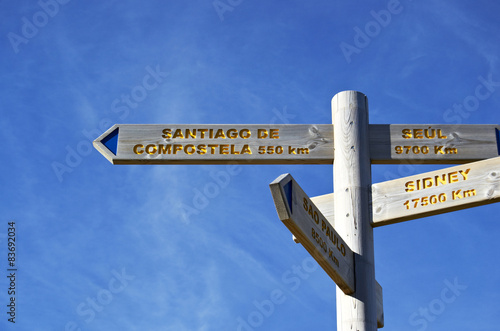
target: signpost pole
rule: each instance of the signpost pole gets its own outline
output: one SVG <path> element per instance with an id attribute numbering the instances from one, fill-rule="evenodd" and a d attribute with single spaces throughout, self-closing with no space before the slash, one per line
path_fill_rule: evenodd
<path id="1" fill-rule="evenodd" d="M 373 229 L 371 225 L 372 212 L 370 203 L 371 167 L 369 148 L 368 121 L 368 107 L 366 95 L 352 90 L 337 93 L 332 100 L 332 119 L 335 127 L 334 134 L 334 186 L 335 228 L 351 248 L 354 253 L 355 277 L 355 293 L 348 295 L 337 288 L 337 330 L 342 331 L 352 330 L 363 331 L 377 331 L 376 304 L 376 284 L 375 279 Z"/>

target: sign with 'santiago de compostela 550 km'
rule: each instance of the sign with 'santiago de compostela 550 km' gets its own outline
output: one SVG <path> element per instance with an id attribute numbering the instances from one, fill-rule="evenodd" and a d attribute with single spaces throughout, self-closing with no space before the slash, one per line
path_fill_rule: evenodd
<path id="1" fill-rule="evenodd" d="M 333 141 L 334 126 L 330 124 L 313 125 L 309 124 L 285 125 L 254 124 L 244 125 L 175 125 L 171 124 L 159 125 L 136 125 L 116 124 L 93 142 L 95 147 L 113 164 L 210 164 L 233 163 L 264 164 L 332 164 L 334 157 Z M 437 163 L 460 164 L 499 156 L 499 125 L 410 125 L 406 124 L 388 125 L 369 125 L 371 163 L 384 164 L 410 162 L 429 164 Z"/>
<path id="2" fill-rule="evenodd" d="M 170 125 L 115 125 L 106 132 L 94 142 L 95 147 L 110 161 L 114 164 L 205 164 L 238 163 L 261 164 L 292 163 L 332 163 L 332 126 L 323 125 Z"/>

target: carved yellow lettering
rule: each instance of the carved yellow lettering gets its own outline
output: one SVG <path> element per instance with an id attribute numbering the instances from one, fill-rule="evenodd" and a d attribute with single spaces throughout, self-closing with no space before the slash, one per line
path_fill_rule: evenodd
<path id="1" fill-rule="evenodd" d="M 270 129 L 270 131 L 269 138 L 272 139 L 279 139 L 279 129 Z"/>
<path id="2" fill-rule="evenodd" d="M 330 240 L 334 245 L 337 239 L 334 233 L 334 230 L 329 227 L 328 228 L 327 230 L 328 234 L 327 234 Z"/>
<path id="3" fill-rule="evenodd" d="M 433 182 L 432 178 L 431 178 L 427 177 L 429 178 L 425 178 L 421 181 L 423 181 L 423 189 L 425 189 L 433 186 Z"/>
<path id="4" fill-rule="evenodd" d="M 417 139 L 423 139 L 423 129 L 414 129 L 413 131 L 414 135 L 414 138 Z"/>
<path id="5" fill-rule="evenodd" d="M 438 136 L 438 138 L 441 139 L 447 139 L 447 136 L 442 134 L 442 130 L 440 129 L 437 130 Z"/>
<path id="6" fill-rule="evenodd" d="M 170 139 L 172 135 L 171 129 L 166 128 L 166 130 L 165 128 L 162 132 L 162 134 L 163 132 L 162 137 L 166 139 Z"/>
<path id="7" fill-rule="evenodd" d="M 241 154 L 252 154 L 252 152 L 248 145 L 244 145 L 242 149 Z"/>
<path id="8" fill-rule="evenodd" d="M 145 149 L 146 153 L 152 155 L 150 154 L 155 154 L 157 151 L 157 149 L 155 145 L 151 144 L 149 145 L 147 145 Z"/>
<path id="9" fill-rule="evenodd" d="M 246 129 L 242 129 L 241 131 L 240 129 L 240 137 L 244 139 L 246 139 L 250 138 L 251 134 L 250 130 Z"/>
<path id="10" fill-rule="evenodd" d="M 468 178 L 468 174 L 470 170 L 470 168 L 468 169 L 464 170 L 466 171 L 460 170 L 459 172 L 463 177 L 464 180 L 467 180 Z"/>
<path id="11" fill-rule="evenodd" d="M 453 200 L 460 199 L 461 199 L 464 197 L 460 194 L 461 190 L 456 190 L 458 191 L 452 191 L 452 196 Z"/>
<path id="12" fill-rule="evenodd" d="M 158 147 L 158 154 L 171 154 L 172 148 L 171 150 L 172 145 L 170 144 L 165 145 L 161 144 L 159 144 Z"/>
<path id="13" fill-rule="evenodd" d="M 196 149 L 194 145 L 190 144 L 185 146 L 184 150 L 186 154 L 191 155 L 195 153 Z"/>
<path id="14" fill-rule="evenodd" d="M 176 153 L 183 150 L 183 149 L 182 145 L 178 144 L 174 144 L 173 147 L 173 154 L 178 154 Z"/>
<path id="15" fill-rule="evenodd" d="M 186 128 L 185 137 L 188 138 L 188 136 L 194 139 L 196 139 L 196 129 L 190 130 L 191 129 L 187 129 Z"/>
<path id="16" fill-rule="evenodd" d="M 402 132 L 403 133 L 402 137 L 406 139 L 408 139 L 412 138 L 412 133 L 411 129 L 403 129 Z"/>
<path id="17" fill-rule="evenodd" d="M 198 129 L 198 131 L 200 134 L 200 138 L 203 139 L 205 138 L 205 134 L 208 132 L 208 129 Z"/>
<path id="18" fill-rule="evenodd" d="M 340 250 L 342 255 L 345 256 L 346 254 L 346 249 L 344 245 L 345 244 L 341 244 L 341 246 Z"/>
<path id="19" fill-rule="evenodd" d="M 199 147 L 198 148 L 197 153 L 201 155 L 207 154 L 206 153 L 206 145 L 202 144 L 197 146 Z"/>
<path id="20" fill-rule="evenodd" d="M 216 133 L 214 138 L 221 138 L 225 139 L 226 137 L 224 131 L 222 129 L 218 129 Z"/>
<path id="21" fill-rule="evenodd" d="M 433 130 L 430 126 L 429 128 L 424 130 L 424 134 L 427 139 L 432 139 L 436 137 L 436 133 L 434 128 Z"/>
<path id="22" fill-rule="evenodd" d="M 237 155 L 241 154 L 240 153 L 240 151 L 235 150 L 235 145 L 231 145 L 230 150 L 230 154 Z"/>
<path id="23" fill-rule="evenodd" d="M 458 172 L 454 171 L 455 172 L 448 173 L 448 182 L 451 183 L 458 182 Z"/>
<path id="24" fill-rule="evenodd" d="M 446 175 L 447 174 L 443 174 L 443 175 L 440 176 L 440 175 L 435 176 L 435 178 L 436 186 L 441 185 L 439 184 L 443 185 L 447 184 Z"/>
<path id="25" fill-rule="evenodd" d="M 258 129 L 257 135 L 258 139 L 268 138 L 266 137 L 268 137 L 268 133 L 266 129 Z"/>
<path id="26" fill-rule="evenodd" d="M 219 146 L 215 144 L 208 144 L 207 147 L 211 149 L 210 152 L 210 154 L 215 154 L 216 150 L 216 148 Z"/>
<path id="27" fill-rule="evenodd" d="M 443 147 L 444 146 L 434 146 L 434 150 L 435 154 L 445 154 L 443 150 L 442 151 Z"/>
<path id="28" fill-rule="evenodd" d="M 414 181 L 410 181 L 406 183 L 405 182 L 405 187 L 406 187 L 405 191 L 407 192 L 411 192 L 415 190 L 415 183 Z"/>
<path id="29" fill-rule="evenodd" d="M 469 197 L 476 196 L 477 193 L 475 189 L 470 189 L 472 190 L 468 190 L 463 192 L 464 196 L 465 197 Z"/>
<path id="30" fill-rule="evenodd" d="M 184 136 L 181 129 L 176 129 L 173 135 L 174 140 L 175 138 L 179 138 L 183 139 L 184 137 Z"/>
<path id="31" fill-rule="evenodd" d="M 220 154 L 224 154 L 225 155 L 229 154 L 228 148 L 229 150 L 229 145 L 220 145 Z"/>
<path id="32" fill-rule="evenodd" d="M 141 144 L 136 144 L 138 145 L 135 145 L 133 149 L 134 153 L 140 155 L 141 153 L 142 155 L 144 151 L 143 150 L 139 150 L 140 147 L 141 149 L 145 147 Z"/>
<path id="33" fill-rule="evenodd" d="M 313 218 L 316 224 L 319 224 L 319 216 L 317 212 L 318 211 L 314 211 L 314 213 Z"/>
<path id="34" fill-rule="evenodd" d="M 227 137 L 231 139 L 234 139 L 238 137 L 238 131 L 235 129 L 229 129 L 226 134 L 227 134 Z"/>

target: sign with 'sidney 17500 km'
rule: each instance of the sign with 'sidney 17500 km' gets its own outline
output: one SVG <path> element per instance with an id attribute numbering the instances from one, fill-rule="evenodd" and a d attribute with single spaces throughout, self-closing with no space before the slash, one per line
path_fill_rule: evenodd
<path id="1" fill-rule="evenodd" d="M 372 185 L 373 226 L 379 226 L 448 212 L 492 203 L 500 201 L 500 157 L 466 164 L 379 183 Z"/>
<path id="2" fill-rule="evenodd" d="M 500 201 L 500 157 L 489 159 L 397 179 L 374 184 L 371 188 L 372 194 L 372 204 L 373 226 L 376 227 L 425 217 L 492 203 Z M 333 219 L 334 213 L 331 201 L 334 199 L 334 193 L 310 198 L 328 220 Z"/>

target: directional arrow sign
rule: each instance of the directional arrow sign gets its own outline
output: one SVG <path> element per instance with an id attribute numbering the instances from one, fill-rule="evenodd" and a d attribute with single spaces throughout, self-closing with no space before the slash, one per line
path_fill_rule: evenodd
<path id="1" fill-rule="evenodd" d="M 500 202 L 500 157 L 461 165 L 394 180 L 373 184 L 372 189 L 373 227 L 401 222 L 449 212 L 497 202 Z M 333 207 L 331 202 L 335 194 L 331 193 L 311 198 L 312 201 L 329 220 L 333 220 Z"/>
<path id="2" fill-rule="evenodd" d="M 94 141 L 94 145 L 112 164 L 218 164 L 227 163 L 274 164 L 280 163 L 299 164 L 307 163 L 311 164 L 332 163 L 333 159 L 333 125 L 175 125 L 171 124 L 163 125 L 121 125 L 114 126 Z"/>
<path id="3" fill-rule="evenodd" d="M 453 211 L 492 203 L 500 201 L 500 157 L 471 163 L 384 182 L 372 185 L 373 226 L 380 226 Z"/>
<path id="4" fill-rule="evenodd" d="M 391 125 L 370 125 L 370 152 L 372 163 L 386 164 L 393 163 L 399 163 L 407 161 L 429 164 L 438 163 L 459 164 L 471 162 L 499 156 L 499 126 L 495 125 L 436 125 L 395 124 Z"/>
<path id="5" fill-rule="evenodd" d="M 284 174 L 270 184 L 271 190 L 279 218 L 311 255 L 334 281 L 343 292 L 347 294 L 351 294 L 355 291 L 354 272 L 354 256 L 352 251 L 327 220 L 295 181 L 290 174 Z"/>
<path id="6" fill-rule="evenodd" d="M 115 125 L 94 141 L 94 145 L 112 164 L 210 164 L 233 163 L 266 164 L 327 164 L 333 162 L 333 124 L 313 125 L 189 125 L 132 125 L 120 124 Z M 498 126 L 492 125 L 405 125 L 369 125 L 371 163 L 387 164 L 404 162 L 431 163 L 465 163 L 499 156 Z"/>

